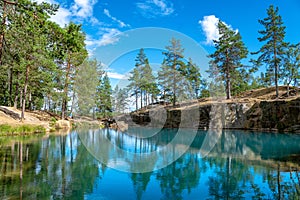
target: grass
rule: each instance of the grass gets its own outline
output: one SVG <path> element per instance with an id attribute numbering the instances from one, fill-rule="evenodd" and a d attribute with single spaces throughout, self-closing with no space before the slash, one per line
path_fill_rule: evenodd
<path id="1" fill-rule="evenodd" d="M 40 126 L 34 125 L 27 125 L 13 126 L 5 124 L 4 125 L 0 125 L 0 136 L 11 135 L 24 135 L 40 133 L 45 133 L 46 131 L 44 127 L 39 125 Z"/>

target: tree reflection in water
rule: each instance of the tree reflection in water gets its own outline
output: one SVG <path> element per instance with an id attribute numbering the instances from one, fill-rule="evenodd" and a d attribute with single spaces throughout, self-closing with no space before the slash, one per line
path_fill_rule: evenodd
<path id="1" fill-rule="evenodd" d="M 95 130 L 75 131 L 70 134 L 49 135 L 49 137 L 39 138 L 34 137 L 24 138 L 0 139 L 0 199 L 88 199 L 92 194 L 98 196 L 109 194 L 109 199 L 142 199 L 152 197 L 163 199 L 268 199 L 299 199 L 300 193 L 300 145 L 300 135 L 269 134 L 235 131 L 223 131 L 217 143 L 206 157 L 202 157 L 201 147 L 207 133 L 200 130 L 188 151 L 177 160 L 167 167 L 147 173 L 129 173 L 119 172 L 109 168 L 97 161 L 90 153 L 83 144 L 79 134 L 85 134 L 86 140 L 91 146 L 96 142 L 101 145 L 101 140 L 106 138 L 117 147 L 138 155 L 147 152 L 152 152 L 169 143 L 174 137 L 176 130 L 164 130 L 149 138 L 138 138 L 133 135 L 121 133 L 107 129 L 101 131 Z M 92 147 L 103 151 L 104 159 L 114 160 L 114 151 L 106 145 Z M 109 181 L 117 181 L 129 188 L 104 187 Z M 120 193 L 121 189 L 132 190 L 133 196 L 125 196 Z M 155 169 L 155 165 L 161 157 L 157 156 L 147 167 Z M 131 189 L 126 185 L 132 185 Z M 129 175 L 124 178 L 124 174 Z M 100 190 L 104 188 L 108 191 Z"/>

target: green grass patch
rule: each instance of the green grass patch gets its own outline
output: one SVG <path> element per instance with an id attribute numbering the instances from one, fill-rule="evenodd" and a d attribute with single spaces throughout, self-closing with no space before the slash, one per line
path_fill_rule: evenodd
<path id="1" fill-rule="evenodd" d="M 5 124 L 4 125 L 0 125 L 0 136 L 7 135 L 24 135 L 40 133 L 45 133 L 46 131 L 44 127 L 39 125 L 27 125 L 13 126 Z"/>

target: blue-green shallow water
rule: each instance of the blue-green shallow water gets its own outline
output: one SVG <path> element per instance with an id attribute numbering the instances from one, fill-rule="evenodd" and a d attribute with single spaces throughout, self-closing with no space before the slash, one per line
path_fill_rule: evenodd
<path id="1" fill-rule="evenodd" d="M 114 145 L 129 152 L 142 153 L 155 151 L 170 142 L 176 134 L 176 130 L 168 130 L 162 131 L 149 139 L 139 139 L 130 135 L 116 132 L 112 130 L 87 130 L 83 131 L 74 131 L 69 134 L 51 135 L 49 137 L 0 139 L 0 199 L 147 199 L 300 199 L 300 135 L 249 132 L 239 131 L 225 131 L 217 137 L 217 142 L 206 157 L 201 156 L 207 132 L 199 132 L 187 152 L 176 161 L 167 167 L 146 173 L 133 173 L 123 172 L 107 167 L 92 156 L 87 149 L 97 139 L 99 146 L 104 138 L 108 138 Z M 104 150 L 109 160 L 114 158 L 114 149 Z"/>

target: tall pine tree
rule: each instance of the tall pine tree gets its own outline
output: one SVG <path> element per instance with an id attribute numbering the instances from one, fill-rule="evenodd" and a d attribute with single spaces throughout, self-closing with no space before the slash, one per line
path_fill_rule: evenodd
<path id="1" fill-rule="evenodd" d="M 106 73 L 100 82 L 100 84 L 97 89 L 97 106 L 100 113 L 103 117 L 110 117 L 112 114 L 112 89 L 110 83 L 109 77 L 108 77 L 107 73 Z"/>
<path id="2" fill-rule="evenodd" d="M 150 100 L 151 99 L 153 99 L 157 92 L 157 88 L 155 82 L 155 78 L 153 74 L 152 69 L 149 63 L 149 61 L 145 53 L 143 48 L 141 48 L 138 53 L 135 60 L 136 61 L 135 66 L 135 68 L 131 71 L 131 75 L 129 79 L 130 83 L 128 87 L 131 92 L 132 90 L 132 96 L 135 96 L 136 106 L 136 110 L 138 110 L 138 94 L 140 94 L 140 103 L 141 107 L 146 106 L 150 103 Z M 152 96 L 150 99 L 150 96 L 151 94 Z"/>
<path id="3" fill-rule="evenodd" d="M 185 85 L 181 84 L 183 80 L 184 82 L 184 77 L 181 73 L 185 67 L 184 56 L 183 54 L 184 50 L 179 40 L 172 38 L 169 46 L 165 46 L 167 51 L 163 52 L 163 54 L 165 57 L 160 70 L 158 73 L 159 84 L 162 86 L 164 92 L 163 97 L 164 98 L 168 96 L 171 97 L 171 101 L 173 105 L 174 107 L 178 99 L 179 95 L 184 96 L 185 91 L 183 90 L 184 86 Z"/>
<path id="4" fill-rule="evenodd" d="M 265 44 L 261 47 L 259 51 L 252 54 L 260 54 L 256 62 L 260 64 L 265 63 L 268 67 L 267 71 L 273 74 L 276 90 L 276 97 L 278 98 L 279 94 L 278 87 L 278 83 L 280 76 L 280 64 L 283 58 L 284 54 L 284 48 L 288 45 L 284 42 L 285 32 L 285 27 L 282 20 L 281 16 L 279 15 L 279 11 L 278 7 L 274 8 L 271 4 L 267 10 L 267 17 L 262 20 L 259 20 L 259 22 L 264 28 L 264 30 L 260 30 L 259 33 L 262 36 L 258 38 L 259 42 L 265 42 Z"/>
<path id="5" fill-rule="evenodd" d="M 224 81 L 226 85 L 226 93 L 227 99 L 231 99 L 232 87 L 232 79 L 235 78 L 234 74 L 238 73 L 237 69 L 242 66 L 241 61 L 242 59 L 247 57 L 248 51 L 243 42 L 240 34 L 229 27 L 225 24 L 219 20 L 218 25 L 218 29 L 220 36 L 219 40 L 214 41 L 215 48 L 215 52 L 208 57 L 212 58 L 211 65 L 215 66 L 214 68 L 218 72 L 210 72 L 213 73 L 221 74 L 220 79 Z"/>
<path id="6" fill-rule="evenodd" d="M 79 114 L 84 115 L 88 115 L 95 106 L 96 104 L 96 94 L 98 78 L 102 76 L 103 72 L 99 66 L 98 62 L 94 59 L 95 60 L 86 60 L 78 67 L 77 72 L 75 78 L 74 87 L 74 91 L 76 95 L 77 99 Z"/>

